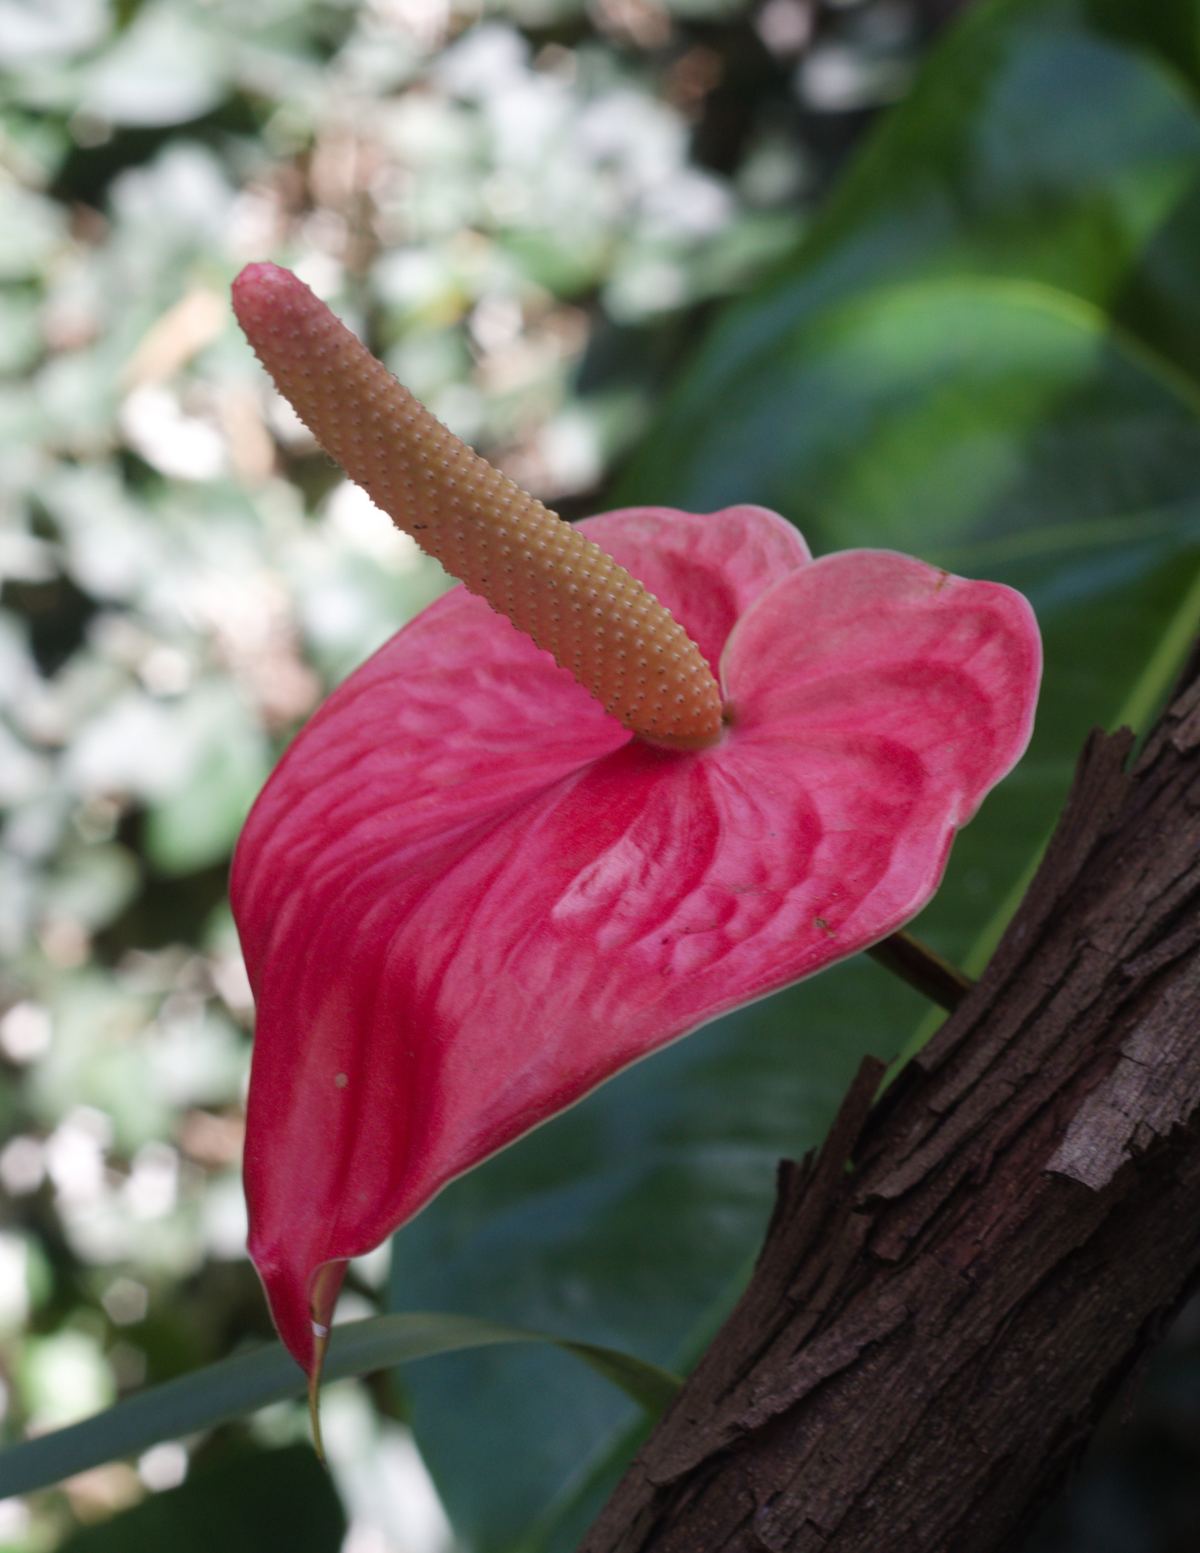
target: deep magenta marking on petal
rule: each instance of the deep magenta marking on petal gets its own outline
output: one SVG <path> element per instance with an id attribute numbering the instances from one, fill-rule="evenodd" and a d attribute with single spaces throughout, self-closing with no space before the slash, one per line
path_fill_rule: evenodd
<path id="1" fill-rule="evenodd" d="M 589 520 L 588 531 L 659 596 L 706 651 L 720 657 L 734 720 L 722 744 L 693 754 L 653 750 L 628 736 L 573 679 L 478 600 L 457 589 L 423 612 L 335 693 L 294 742 L 255 806 L 235 856 L 232 897 L 259 1009 L 245 1151 L 252 1248 L 283 1338 L 303 1365 L 313 1359 L 309 1290 L 318 1267 L 369 1250 L 454 1177 L 635 1060 L 721 1013 L 870 945 L 909 919 L 938 885 L 955 829 L 1022 752 L 1031 728 L 1041 653 L 1030 607 L 1008 588 L 960 580 L 889 552 L 852 552 L 811 562 L 794 529 L 758 508 L 701 516 L 638 508 Z"/>

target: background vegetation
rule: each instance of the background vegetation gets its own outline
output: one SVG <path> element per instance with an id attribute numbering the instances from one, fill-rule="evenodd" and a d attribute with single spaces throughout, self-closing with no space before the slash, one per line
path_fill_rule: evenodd
<path id="1" fill-rule="evenodd" d="M 270 1334 L 244 1250 L 238 1160 L 252 1008 L 223 892 L 229 855 L 245 810 L 279 750 L 322 695 L 446 583 L 346 484 L 266 385 L 227 310 L 228 284 L 243 262 L 268 256 L 297 269 L 453 428 L 568 516 L 622 502 L 765 502 L 799 523 L 816 549 L 883 544 L 1026 590 L 1047 635 L 1047 685 L 1032 752 L 964 835 L 921 932 L 970 969 L 983 963 L 1052 822 L 1089 725 L 1149 721 L 1200 618 L 1200 24 L 1189 0 L 1007 0 L 982 6 L 925 57 L 931 17 L 900 0 L 767 0 L 750 8 L 717 0 L 507 0 L 481 11 L 446 0 L 0 0 L 0 862 L 0 1186 L 0 1366 L 7 1437 L 50 1428 Z M 766 1224 L 776 1159 L 817 1143 L 862 1051 L 889 1057 L 931 1030 L 921 999 L 858 960 L 713 1026 L 644 1064 L 450 1189 L 387 1249 L 357 1264 L 342 1313 L 431 1308 L 516 1321 L 686 1368 L 734 1297 Z M 333 1486 L 318 1471 L 291 1404 L 0 1506 L 2 1548 L 201 1547 L 427 1553 L 459 1543 L 482 1553 L 569 1549 L 643 1427 L 629 1401 L 556 1350 L 497 1350 L 440 1358 L 326 1396 Z M 1101 1446 L 1036 1546 L 1120 1553 L 1195 1547 L 1200 1529 L 1200 1315 L 1188 1312 L 1146 1387 L 1134 1425 Z"/>

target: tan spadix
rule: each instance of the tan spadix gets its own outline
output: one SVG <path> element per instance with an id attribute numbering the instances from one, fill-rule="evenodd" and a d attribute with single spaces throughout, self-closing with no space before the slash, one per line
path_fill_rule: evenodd
<path id="1" fill-rule="evenodd" d="M 477 455 L 420 404 L 296 276 L 270 263 L 247 266 L 233 286 L 237 319 L 270 375 L 319 442 L 392 520 L 451 573 L 555 657 L 622 724 L 651 743 L 693 750 L 718 742 L 723 712 L 718 684 L 696 645 L 656 598 L 602 550 Z"/>

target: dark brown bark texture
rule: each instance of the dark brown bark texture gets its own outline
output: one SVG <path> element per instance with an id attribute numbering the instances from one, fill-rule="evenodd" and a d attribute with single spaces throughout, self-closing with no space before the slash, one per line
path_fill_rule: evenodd
<path id="1" fill-rule="evenodd" d="M 819 1157 L 781 1165 L 777 1205 L 753 1282 L 582 1544 L 582 1553 L 817 1553 L 981 1553 L 1018 1549 L 1109 1403 L 1135 1384 L 1145 1357 L 1200 1275 L 1200 655 L 1194 654 L 1177 693 L 1130 772 L 1131 735 L 1093 733 L 1081 757 L 1073 789 L 1039 873 L 982 979 L 877 1107 L 871 1107 L 882 1066 L 866 1062 Z"/>

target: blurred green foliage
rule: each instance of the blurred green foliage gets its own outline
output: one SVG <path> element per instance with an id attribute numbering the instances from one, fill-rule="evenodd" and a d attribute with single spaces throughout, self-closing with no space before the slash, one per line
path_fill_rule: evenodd
<path id="1" fill-rule="evenodd" d="M 292 1553 L 300 1546 L 314 1553 L 339 1553 L 346 1530 L 346 1517 L 330 1480 L 309 1448 L 296 1445 L 272 1451 L 240 1454 L 208 1468 L 180 1486 L 163 1491 L 123 1514 L 79 1532 L 62 1545 L 72 1553 L 160 1553 L 168 1547 L 178 1553 L 209 1553 L 218 1546 L 225 1553 Z"/>
<path id="2" fill-rule="evenodd" d="M 880 123 L 809 223 L 815 195 L 879 103 L 904 96 L 922 23 L 897 0 L 0 0 L 0 1369 L 7 1431 L 50 1428 L 269 1332 L 245 1259 L 238 1161 L 252 1007 L 225 900 L 227 857 L 271 762 L 322 694 L 446 584 L 341 477 L 268 386 L 230 319 L 227 285 L 243 262 L 270 257 L 297 270 L 447 423 L 568 516 L 607 502 L 765 502 L 793 518 L 817 549 L 886 544 L 1025 588 L 1039 608 L 1048 679 L 1033 749 L 957 846 L 922 929 L 940 950 L 977 965 L 993 942 L 1060 803 L 1089 724 L 1131 717 L 1144 726 L 1164 693 L 1200 614 L 1200 15 L 1194 0 L 1001 0 L 984 4 L 917 74 L 911 94 Z M 437 1308 L 556 1331 L 684 1368 L 714 1330 L 744 1277 L 770 1207 L 775 1161 L 817 1143 L 861 1054 L 893 1055 L 930 1025 L 916 996 L 864 961 L 716 1022 L 456 1183 L 386 1250 L 355 1267 L 344 1312 Z M 334 1478 L 349 1518 L 347 1553 L 435 1553 L 452 1537 L 405 1425 L 411 1422 L 462 1544 L 484 1553 L 569 1549 L 638 1437 L 633 1409 L 569 1359 L 548 1350 L 481 1351 L 330 1389 L 324 1407 Z M 0 1548 L 179 1545 L 211 1513 L 211 1533 L 231 1544 L 281 1493 L 298 1512 L 289 1548 L 337 1546 L 342 1529 L 290 1405 L 0 1506 Z M 1045 1525 L 1038 1548 L 1190 1546 L 1200 1509 L 1146 1466 L 1173 1460 L 1196 1481 L 1199 1339 L 1183 1326 L 1177 1364 L 1151 1387 L 1138 1449 Z"/>

